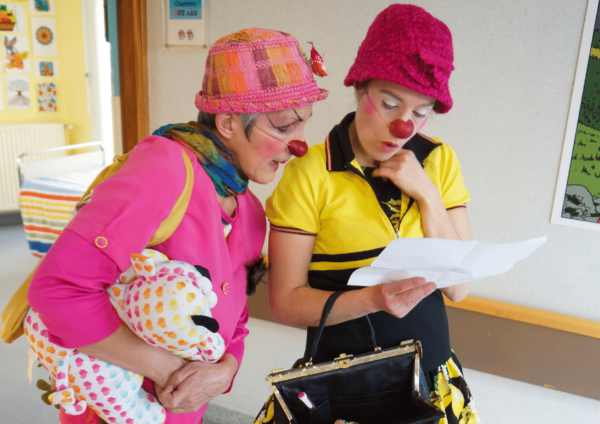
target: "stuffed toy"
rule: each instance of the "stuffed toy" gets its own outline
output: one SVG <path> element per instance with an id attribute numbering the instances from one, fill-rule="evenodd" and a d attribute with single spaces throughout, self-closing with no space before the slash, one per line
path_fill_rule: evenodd
<path id="1" fill-rule="evenodd" d="M 224 341 L 218 333 L 218 323 L 211 315 L 210 308 L 214 307 L 217 301 L 207 270 L 201 267 L 194 267 L 186 263 L 170 260 L 160 252 L 146 249 L 141 253 L 131 255 L 132 266 L 120 275 L 116 283 L 107 290 L 112 304 L 123 322 L 139 337 L 149 343 L 190 361 L 200 360 L 211 363 L 217 362 L 224 353 Z M 141 388 L 143 376 L 89 356 L 75 349 L 64 348 L 49 342 L 47 330 L 36 312 L 30 309 L 25 318 L 24 331 L 33 353 L 56 380 L 56 391 L 48 397 L 52 404 L 61 405 L 68 414 L 77 415 L 83 413 L 88 405 L 107 423 L 126 424 L 162 424 L 165 420 L 165 411 L 156 398 Z"/>

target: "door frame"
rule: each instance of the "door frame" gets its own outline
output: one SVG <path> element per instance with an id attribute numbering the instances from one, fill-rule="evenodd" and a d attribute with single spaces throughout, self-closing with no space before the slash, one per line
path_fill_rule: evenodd
<path id="1" fill-rule="evenodd" d="M 121 114 L 122 145 L 124 153 L 132 150 L 139 141 L 150 134 L 148 80 L 147 43 L 147 29 L 146 0 L 117 0 L 117 22 Z"/>

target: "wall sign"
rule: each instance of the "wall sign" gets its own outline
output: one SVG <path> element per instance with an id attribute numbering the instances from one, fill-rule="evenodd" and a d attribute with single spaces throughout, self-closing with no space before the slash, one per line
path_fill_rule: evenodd
<path id="1" fill-rule="evenodd" d="M 164 6 L 164 29 L 165 47 L 170 48 L 176 47 L 208 48 L 208 18 L 209 10 L 207 0 L 163 0 Z"/>

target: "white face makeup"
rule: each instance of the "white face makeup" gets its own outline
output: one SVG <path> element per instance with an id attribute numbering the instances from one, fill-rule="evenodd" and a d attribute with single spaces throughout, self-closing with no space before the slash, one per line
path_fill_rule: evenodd
<path id="1" fill-rule="evenodd" d="M 357 89 L 359 100 L 355 121 L 356 135 L 353 145 L 357 159 L 362 166 L 374 166 L 378 162 L 384 161 L 396 154 L 411 137 L 424 126 L 435 104 L 435 99 L 421 94 L 395 83 L 378 80 L 373 80 L 364 92 Z"/>
<path id="2" fill-rule="evenodd" d="M 299 108 L 259 114 L 251 124 L 247 139 L 242 132 L 230 148 L 241 168 L 251 181 L 263 184 L 271 182 L 275 177 L 275 173 L 281 164 L 286 163 L 290 158 L 295 143 L 305 144 L 303 131 L 306 123 L 312 114 L 312 105 L 310 104 Z"/>
<path id="3" fill-rule="evenodd" d="M 252 129 L 256 129 L 273 138 L 285 144 L 292 155 L 299 157 L 303 156 L 307 152 L 308 148 L 307 144 L 303 141 L 303 124 L 308 118 L 302 117 L 295 108 L 286 111 L 266 113 L 259 115 L 253 124 Z"/>

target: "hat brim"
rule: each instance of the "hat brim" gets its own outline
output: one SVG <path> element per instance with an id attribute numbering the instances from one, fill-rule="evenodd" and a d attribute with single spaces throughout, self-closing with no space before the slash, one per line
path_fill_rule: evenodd
<path id="1" fill-rule="evenodd" d="M 273 100 L 263 97 L 260 102 L 253 102 L 246 100 L 239 100 L 234 96 L 211 96 L 207 95 L 201 91 L 197 93 L 195 101 L 196 107 L 203 112 L 215 114 L 222 113 L 252 113 L 269 112 L 281 110 L 292 109 L 304 106 L 308 104 L 323 100 L 327 98 L 329 93 L 328 90 L 316 87 L 315 82 L 315 88 L 300 96 L 281 100 L 287 96 L 280 90 L 272 96 Z"/>

